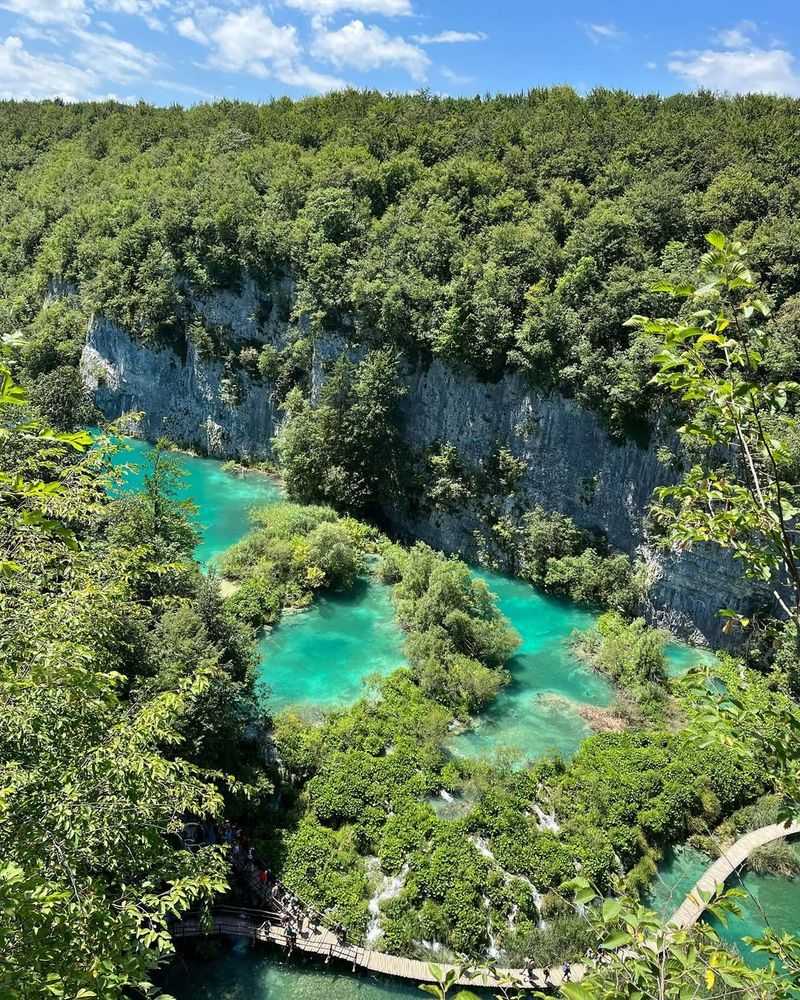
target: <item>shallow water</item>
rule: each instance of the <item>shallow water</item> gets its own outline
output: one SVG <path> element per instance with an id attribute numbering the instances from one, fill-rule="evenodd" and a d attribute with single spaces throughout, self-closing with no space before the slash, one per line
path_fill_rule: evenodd
<path id="1" fill-rule="evenodd" d="M 374 581 L 361 580 L 352 591 L 342 594 L 319 595 L 310 608 L 298 614 L 286 616 L 276 628 L 261 640 L 259 678 L 271 688 L 271 706 L 278 710 L 290 705 L 301 710 L 317 707 L 328 708 L 351 704 L 364 692 L 364 678 L 372 674 L 386 675 L 405 663 L 403 648 L 404 636 L 394 617 L 389 588 Z"/>
<path id="2" fill-rule="evenodd" d="M 500 608 L 520 633 L 523 643 L 509 666 L 512 680 L 473 728 L 451 740 L 454 753 L 485 756 L 509 748 L 527 760 L 554 751 L 569 757 L 591 730 L 577 710 L 580 705 L 607 707 L 613 700 L 613 689 L 607 681 L 572 655 L 568 641 L 573 631 L 590 627 L 596 617 L 592 613 L 539 593 L 523 581 L 482 570 L 475 571 L 497 596 Z M 291 705 L 302 710 L 343 706 L 352 703 L 364 691 L 363 680 L 372 674 L 384 675 L 405 663 L 402 631 L 394 620 L 389 587 L 364 581 L 350 593 L 321 595 L 307 611 L 287 617 L 260 641 L 260 678 L 272 689 L 271 705 L 277 710 Z M 247 533 L 249 509 L 280 499 L 280 487 L 269 477 L 255 473 L 245 475 L 224 471 L 222 461 L 175 453 L 186 474 L 179 491 L 182 498 L 191 499 L 198 507 L 196 522 L 204 534 L 195 554 L 206 565 Z M 123 490 L 142 489 L 150 444 L 126 438 L 124 448 L 112 459 L 116 465 L 133 464 L 124 476 Z M 669 645 L 670 672 L 681 672 L 702 655 L 686 646 Z"/>
<path id="3" fill-rule="evenodd" d="M 199 562 L 206 564 L 243 537 L 249 527 L 248 512 L 254 507 L 280 500 L 281 492 L 275 481 L 268 476 L 258 473 L 243 474 L 224 470 L 222 461 L 174 453 L 185 475 L 179 490 L 179 498 L 191 500 L 199 507 L 194 521 L 202 533 L 202 539 L 194 553 Z M 115 466 L 132 465 L 123 474 L 122 490 L 128 493 L 142 489 L 147 468 L 147 455 L 153 449 L 149 443 L 132 439 L 124 439 L 124 447 L 111 458 Z"/>
<path id="4" fill-rule="evenodd" d="M 569 644 L 573 632 L 591 628 L 597 617 L 594 613 L 540 593 L 523 581 L 483 570 L 476 570 L 475 575 L 483 579 L 497 597 L 500 609 L 521 635 L 522 644 L 508 665 L 512 679 L 472 729 L 454 738 L 451 743 L 454 752 L 471 756 L 487 756 L 501 750 L 512 750 L 528 759 L 554 752 L 570 757 L 592 730 L 579 713 L 579 706 L 609 707 L 615 699 L 615 689 L 606 679 L 573 655 Z M 678 643 L 670 643 L 665 650 L 670 674 L 679 675 L 708 654 Z"/>
<path id="5" fill-rule="evenodd" d="M 529 758 L 556 751 L 568 756 L 574 753 L 581 740 L 592 731 L 578 713 L 577 706 L 581 704 L 605 707 L 613 701 L 613 689 L 604 678 L 581 662 L 570 651 L 569 638 L 574 630 L 590 628 L 595 618 L 592 613 L 541 594 L 522 581 L 479 569 L 475 574 L 484 580 L 497 597 L 500 609 L 521 635 L 522 644 L 508 665 L 512 678 L 474 728 L 454 738 L 451 743 L 454 752 L 471 756 L 488 756 L 500 750 L 511 749 Z"/>
<path id="6" fill-rule="evenodd" d="M 742 914 L 729 917 L 726 926 L 710 917 L 711 922 L 723 941 L 736 946 L 749 964 L 760 967 L 768 964 L 768 957 L 752 951 L 742 940 L 746 936 L 758 937 L 767 923 L 777 932 L 800 933 L 800 878 L 792 879 L 746 872 L 743 876 L 733 875 L 727 884 L 746 892 L 747 896 L 737 901 Z M 648 901 L 650 906 L 665 917 L 671 915 L 711 862 L 707 856 L 689 846 L 677 848 L 659 867 L 659 876 Z M 795 843 L 795 850 L 800 849 Z"/>
<path id="7" fill-rule="evenodd" d="M 266 956 L 263 951 L 254 951 L 246 941 L 235 943 L 218 958 L 207 960 L 193 959 L 185 961 L 178 957 L 164 977 L 163 988 L 179 1000 L 400 1000 L 424 995 L 414 985 L 390 981 L 367 975 L 352 975 L 339 969 L 328 969 L 319 963 L 281 962 Z"/>

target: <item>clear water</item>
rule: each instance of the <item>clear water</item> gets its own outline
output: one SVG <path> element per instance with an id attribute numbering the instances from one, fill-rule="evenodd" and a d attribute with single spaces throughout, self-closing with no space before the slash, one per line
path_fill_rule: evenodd
<path id="1" fill-rule="evenodd" d="M 746 891 L 747 896 L 737 901 L 742 914 L 729 917 L 726 926 L 710 917 L 712 923 L 722 940 L 737 947 L 747 962 L 755 967 L 768 964 L 768 957 L 754 952 L 743 943 L 743 937 L 759 937 L 767 923 L 778 933 L 800 934 L 800 878 L 789 878 L 745 872 L 743 876 L 733 875 L 727 885 Z M 650 906 L 665 917 L 670 916 L 710 864 L 707 856 L 687 846 L 676 849 L 659 868 L 659 876 L 648 901 Z"/>
<path id="2" fill-rule="evenodd" d="M 508 665 L 512 678 L 474 727 L 454 738 L 451 745 L 454 752 L 471 756 L 485 756 L 509 750 L 529 759 L 554 752 L 570 757 L 592 730 L 579 713 L 579 706 L 609 707 L 616 696 L 613 686 L 572 654 L 569 640 L 574 631 L 590 629 L 596 618 L 595 614 L 568 603 L 541 594 L 523 581 L 483 570 L 476 570 L 475 575 L 483 579 L 497 597 L 500 609 L 522 636 L 522 644 Z M 670 643 L 666 650 L 669 673 L 673 675 L 682 673 L 707 654 L 678 643 Z"/>
<path id="3" fill-rule="evenodd" d="M 309 610 L 285 617 L 275 629 L 261 640 L 259 677 L 271 690 L 270 704 L 276 711 L 290 706 L 301 711 L 316 708 L 329 708 L 351 704 L 364 692 L 364 679 L 373 674 L 386 675 L 406 663 L 403 648 L 404 636 L 394 617 L 389 588 L 376 582 L 362 581 L 349 593 L 318 596 Z"/>
<path id="4" fill-rule="evenodd" d="M 613 689 L 604 679 L 571 655 L 568 640 L 574 630 L 590 628 L 594 614 L 540 594 L 523 581 L 481 570 L 475 570 L 497 596 L 501 610 L 520 633 L 524 642 L 509 666 L 513 678 L 473 729 L 454 738 L 451 748 L 461 755 L 485 755 L 511 748 L 527 759 L 554 751 L 570 756 L 591 729 L 578 713 L 579 705 L 607 707 L 613 700 Z M 402 632 L 393 617 L 389 588 L 364 580 L 350 594 L 321 595 L 307 611 L 287 617 L 261 640 L 260 678 L 271 688 L 271 705 L 277 710 L 290 706 L 304 710 L 348 705 L 362 693 L 364 679 L 373 674 L 386 674 L 405 663 Z M 251 508 L 279 500 L 280 487 L 268 476 L 225 471 L 221 461 L 175 453 L 185 475 L 179 494 L 197 505 L 196 521 L 203 535 L 195 556 L 206 565 L 248 531 L 248 514 Z M 142 488 L 150 444 L 128 438 L 112 462 L 128 466 L 121 487 L 128 492 Z M 675 643 L 668 650 L 672 673 L 684 670 L 702 654 Z"/>
<path id="5" fill-rule="evenodd" d="M 693 667 L 713 663 L 715 659 L 714 654 L 708 650 L 701 649 L 677 642 L 669 642 L 664 650 L 667 663 L 667 672 L 672 677 L 678 676 Z"/>
<path id="6" fill-rule="evenodd" d="M 207 960 L 193 959 L 186 961 L 177 958 L 164 977 L 163 988 L 179 1000 L 394 1000 L 425 996 L 412 984 L 386 980 L 369 975 L 353 975 L 339 969 L 328 969 L 317 961 L 280 962 L 268 957 L 261 951 L 254 950 L 247 942 L 239 941 L 217 958 Z"/>
<path id="7" fill-rule="evenodd" d="M 613 689 L 604 679 L 570 654 L 569 638 L 574 630 L 590 628 L 594 614 L 540 594 L 522 581 L 478 569 L 477 573 L 497 596 L 501 610 L 520 633 L 524 642 L 509 667 L 513 679 L 473 728 L 453 739 L 452 748 L 458 754 L 482 756 L 510 748 L 526 759 L 555 751 L 570 756 L 591 729 L 578 713 L 579 705 L 607 707 L 613 700 Z M 277 628 L 262 638 L 260 677 L 271 689 L 271 704 L 277 711 L 290 705 L 301 710 L 342 706 L 351 703 L 364 691 L 363 680 L 373 674 L 386 674 L 405 663 L 402 634 L 393 617 L 389 588 L 365 580 L 349 594 L 321 595 L 307 611 L 286 617 Z M 221 461 L 175 453 L 186 475 L 179 493 L 197 505 L 196 521 L 203 535 L 195 556 L 206 565 L 247 532 L 249 509 L 280 499 L 280 488 L 268 476 L 225 471 Z M 132 492 L 142 488 L 150 444 L 126 438 L 125 447 L 112 458 L 116 465 L 128 465 L 121 488 Z M 684 670 L 701 655 L 688 647 L 674 644 L 667 649 L 672 673 Z"/>
<path id="8" fill-rule="evenodd" d="M 606 707 L 613 701 L 613 690 L 604 678 L 572 656 L 569 639 L 574 630 L 590 628 L 595 615 L 573 605 L 544 596 L 522 581 L 481 570 L 476 572 L 497 597 L 500 609 L 521 635 L 522 644 L 508 666 L 513 677 L 473 728 L 455 737 L 451 744 L 454 752 L 470 756 L 487 756 L 499 751 L 512 750 L 529 759 L 554 751 L 570 756 L 591 729 L 578 713 L 578 704 Z"/>
<path id="9" fill-rule="evenodd" d="M 224 470 L 222 461 L 175 453 L 181 467 L 185 473 L 179 492 L 180 499 L 192 500 L 199 508 L 194 521 L 202 533 L 202 539 L 195 552 L 195 556 L 200 563 L 207 565 L 217 556 L 243 537 L 249 526 L 248 514 L 253 507 L 265 505 L 281 498 L 280 490 L 274 480 L 260 473 L 242 473 Z M 147 468 L 147 455 L 153 449 L 149 443 L 132 439 L 124 439 L 124 447 L 112 457 L 112 463 L 117 466 L 130 465 L 123 474 L 122 491 L 133 492 L 142 489 Z"/>
<path id="10" fill-rule="evenodd" d="M 513 679 L 473 730 L 453 738 L 453 749 L 460 754 L 483 755 L 514 747 L 526 758 L 555 750 L 569 756 L 590 730 L 577 711 L 579 704 L 607 707 L 613 700 L 613 688 L 600 676 L 572 657 L 568 645 L 572 631 L 592 626 L 593 614 L 540 594 L 521 581 L 484 571 L 476 571 L 497 595 L 501 609 L 522 636 L 522 645 L 509 666 Z M 372 673 L 385 674 L 404 663 L 402 633 L 393 618 L 389 588 L 365 581 L 350 594 L 321 596 L 308 611 L 287 618 L 261 641 L 262 677 L 272 689 L 271 704 L 276 710 L 291 705 L 306 709 L 349 704 L 363 691 L 363 680 Z M 240 941 L 214 959 L 173 963 L 163 986 L 180 1000 L 391 1000 L 421 996 L 415 986 L 344 973 L 314 964 L 282 963 L 257 953 Z M 249 509 L 280 499 L 280 488 L 267 476 L 226 472 L 219 461 L 177 454 L 186 475 L 180 495 L 199 506 L 196 522 L 203 534 L 195 556 L 205 565 L 247 533 Z M 122 488 L 130 491 L 141 489 L 149 444 L 128 439 L 113 463 L 139 466 L 125 471 Z M 684 671 L 703 654 L 674 643 L 667 649 L 671 674 Z M 800 913 L 800 893 L 784 904 L 777 886 L 769 885 L 769 907 L 790 914 Z M 690 888 L 697 877 L 688 859 L 683 877 Z M 664 867 L 664 884 L 677 877 L 680 869 Z"/>

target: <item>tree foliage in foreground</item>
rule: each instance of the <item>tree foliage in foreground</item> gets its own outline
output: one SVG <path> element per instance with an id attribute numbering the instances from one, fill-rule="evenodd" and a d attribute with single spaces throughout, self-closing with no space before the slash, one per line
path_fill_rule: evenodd
<path id="1" fill-rule="evenodd" d="M 786 405 L 800 388 L 795 382 L 772 382 L 762 366 L 768 339 L 755 322 L 769 314 L 741 244 L 715 232 L 707 236 L 711 248 L 701 262 L 701 285 L 664 283 L 658 288 L 690 303 L 680 320 L 633 318 L 634 325 L 664 340 L 656 380 L 676 394 L 688 414 L 679 434 L 688 445 L 699 446 L 700 458 L 677 484 L 657 489 L 654 515 L 666 529 L 667 542 L 679 548 L 711 542 L 734 553 L 750 577 L 772 585 L 775 600 L 785 616 L 784 628 L 796 630 L 800 605 L 800 578 L 797 567 L 795 490 L 784 474 L 787 459 L 786 438 L 794 423 Z M 563 986 L 560 993 L 569 1000 L 597 1000 L 619 996 L 673 998 L 727 995 L 777 998 L 795 996 L 800 982 L 800 941 L 766 927 L 762 938 L 747 943 L 773 961 L 765 972 L 756 972 L 723 951 L 713 930 L 702 924 L 689 935 L 662 928 L 657 917 L 626 899 L 605 900 L 596 923 L 610 933 L 602 945 L 610 954 L 610 965 L 595 968 L 581 985 Z M 800 816 L 800 709 L 788 695 L 772 690 L 771 680 L 731 665 L 693 675 L 688 682 L 689 738 L 713 753 L 733 753 L 744 767 L 765 770 L 785 801 L 785 818 Z M 730 622 L 747 628 L 750 619 L 734 610 L 725 609 Z M 577 902 L 590 902 L 595 891 L 586 884 L 578 886 Z M 730 896 L 723 895 L 716 905 L 731 906 Z"/>
<path id="2" fill-rule="evenodd" d="M 630 322 L 648 334 L 662 338 L 664 346 L 655 359 L 659 367 L 654 380 L 675 394 L 689 413 L 678 433 L 686 444 L 700 450 L 703 458 L 689 469 L 678 484 L 657 488 L 653 515 L 666 531 L 671 545 L 683 549 L 699 543 L 712 543 L 729 550 L 742 562 L 747 575 L 772 587 L 773 597 L 796 627 L 800 619 L 800 569 L 795 522 L 800 510 L 796 488 L 784 472 L 791 458 L 787 434 L 794 422 L 794 404 L 800 385 L 792 380 L 771 381 L 763 361 L 769 346 L 767 334 L 760 324 L 770 313 L 747 261 L 743 244 L 714 231 L 707 237 L 711 247 L 701 260 L 700 285 L 663 283 L 655 287 L 691 304 L 678 320 L 636 317 Z"/>
<path id="3" fill-rule="evenodd" d="M 220 817 L 225 800 L 232 804 L 256 754 L 251 744 L 258 722 L 247 680 L 248 651 L 189 557 L 194 540 L 169 492 L 169 461 L 157 455 L 144 497 L 114 501 L 108 496 L 109 474 L 103 446 L 87 451 L 87 435 L 58 435 L 23 417 L 26 398 L 4 367 L 0 467 L 0 713 L 0 995 L 15 1000 L 46 996 L 76 1000 L 119 997 L 147 991 L 150 969 L 172 950 L 167 921 L 225 888 L 227 862 L 220 847 L 184 850 L 180 836 L 186 819 Z M 217 769 L 230 762 L 233 778 Z"/>

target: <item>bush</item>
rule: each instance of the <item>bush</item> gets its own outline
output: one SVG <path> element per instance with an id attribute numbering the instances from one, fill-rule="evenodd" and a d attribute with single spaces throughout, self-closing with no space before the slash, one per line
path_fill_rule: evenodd
<path id="1" fill-rule="evenodd" d="M 666 635 L 659 630 L 648 627 L 642 618 L 627 623 L 619 613 L 611 611 L 599 616 L 595 629 L 586 633 L 575 633 L 573 643 L 577 651 L 599 670 L 611 677 L 633 703 L 641 715 L 652 720 L 662 716 L 669 690 L 669 684 L 664 653 Z"/>
<path id="2" fill-rule="evenodd" d="M 374 543 L 375 530 L 348 519 L 341 520 L 331 508 L 279 503 L 252 512 L 253 530 L 219 557 L 218 564 L 224 576 L 242 583 L 228 601 L 229 611 L 252 625 L 271 624 L 278 620 L 283 607 L 305 605 L 310 601 L 314 590 L 324 588 L 341 590 L 351 588 L 364 568 L 366 549 Z"/>
<path id="3" fill-rule="evenodd" d="M 395 547 L 384 550 L 381 573 L 384 578 L 395 579 L 394 600 L 399 620 L 408 633 L 406 651 L 415 676 L 425 693 L 463 715 L 475 711 L 494 696 L 507 679 L 503 667 L 520 642 L 519 636 L 497 610 L 493 597 L 483 581 L 474 578 L 465 564 L 458 560 L 448 559 L 419 542 L 411 550 L 403 551 Z"/>
<path id="4" fill-rule="evenodd" d="M 518 555 L 519 575 L 541 589 L 546 586 L 548 564 L 550 560 L 578 555 L 588 545 L 588 538 L 585 532 L 580 531 L 570 517 L 554 512 L 547 513 L 542 507 L 538 506 L 524 516 Z"/>
<path id="5" fill-rule="evenodd" d="M 323 574 L 325 587 L 336 590 L 346 590 L 352 587 L 357 577 L 364 569 L 362 554 L 353 546 L 352 536 L 343 525 L 334 523 L 324 523 L 317 526 L 306 538 L 308 549 L 308 559 L 311 565 L 319 568 Z"/>
<path id="6" fill-rule="evenodd" d="M 530 921 L 520 921 L 517 926 L 503 935 L 502 942 L 504 961 L 513 967 L 521 967 L 530 959 L 537 968 L 559 967 L 565 962 L 574 962 L 584 958 L 587 949 L 597 947 L 596 934 L 585 919 L 570 912 L 550 919 L 545 927 L 538 927 Z"/>
<path id="7" fill-rule="evenodd" d="M 641 586 L 630 557 L 623 555 L 605 557 L 592 549 L 586 549 L 579 555 L 548 560 L 543 584 L 546 590 L 570 598 L 578 603 L 600 608 L 611 608 L 627 614 L 635 609 L 641 597 Z"/>

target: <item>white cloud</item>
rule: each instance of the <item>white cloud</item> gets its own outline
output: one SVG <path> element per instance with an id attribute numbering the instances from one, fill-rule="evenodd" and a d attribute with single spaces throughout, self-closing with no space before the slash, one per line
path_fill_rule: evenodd
<path id="1" fill-rule="evenodd" d="M 276 25 L 262 7 L 256 6 L 233 13 L 229 13 L 210 27 L 200 27 L 190 18 L 185 18 L 175 26 L 181 34 L 212 48 L 208 65 L 232 72 L 242 72 L 260 78 L 274 78 L 285 84 L 316 92 L 323 92 L 347 87 L 346 81 L 334 76 L 319 72 L 305 65 L 302 60 L 302 50 L 294 25 Z"/>
<path id="2" fill-rule="evenodd" d="M 645 64 L 645 68 L 649 70 L 655 70 L 658 68 L 658 64 L 654 61 L 649 61 Z"/>
<path id="3" fill-rule="evenodd" d="M 0 0 L 0 8 L 28 18 L 38 24 L 88 24 L 88 15 L 84 0 Z"/>
<path id="4" fill-rule="evenodd" d="M 153 81 L 153 85 L 159 88 L 175 93 L 181 93 L 206 100 L 211 100 L 215 96 L 212 92 L 190 85 L 166 79 L 157 79 Z"/>
<path id="5" fill-rule="evenodd" d="M 446 79 L 455 84 L 462 85 L 468 84 L 474 80 L 474 77 L 460 74 L 447 67 L 442 66 L 440 71 L 442 76 Z"/>
<path id="6" fill-rule="evenodd" d="M 16 36 L 9 36 L 0 42 L 0 99 L 29 99 L 36 100 L 57 97 L 72 101 L 91 96 L 97 82 L 94 73 L 68 64 L 58 59 L 33 55 L 25 49 L 22 40 Z"/>
<path id="7" fill-rule="evenodd" d="M 167 0 L 94 0 L 95 5 L 98 9 L 135 16 L 140 16 L 151 30 L 164 31 L 164 24 L 153 12 L 169 6 Z"/>
<path id="8" fill-rule="evenodd" d="M 206 46 L 209 42 L 208 37 L 199 27 L 191 16 L 187 16 L 176 22 L 175 26 L 178 34 L 187 39 Z"/>
<path id="9" fill-rule="evenodd" d="M 312 46 L 312 54 L 316 57 L 329 62 L 338 68 L 349 67 L 362 71 L 369 71 L 391 65 L 402 67 L 415 80 L 424 81 L 431 61 L 423 50 L 398 36 L 391 36 L 377 26 L 365 26 L 361 20 L 354 20 L 336 31 L 327 31 L 319 27 Z"/>
<path id="10" fill-rule="evenodd" d="M 624 33 L 617 26 L 612 23 L 588 23 L 582 25 L 584 31 L 587 36 L 594 44 L 598 44 L 602 42 L 608 42 L 619 41 L 624 37 Z"/>
<path id="11" fill-rule="evenodd" d="M 388 17 L 408 15 L 412 14 L 412 7 L 411 0 L 283 0 L 288 7 L 316 16 L 329 17 L 341 11 L 366 14 L 375 14 Z"/>
<path id="12" fill-rule="evenodd" d="M 756 92 L 800 96 L 800 77 L 795 68 L 795 56 L 785 49 L 738 48 L 724 51 L 710 49 L 686 53 L 676 52 L 668 63 L 669 70 L 693 86 L 735 93 Z"/>
<path id="13" fill-rule="evenodd" d="M 414 41 L 420 44 L 446 44 L 476 42 L 487 40 L 488 36 L 485 32 L 463 32 L 451 30 L 446 30 L 434 35 L 425 35 L 413 36 Z"/>
<path id="14" fill-rule="evenodd" d="M 98 34 L 82 29 L 74 29 L 71 33 L 79 42 L 74 52 L 75 61 L 80 65 L 107 80 L 119 83 L 128 83 L 145 77 L 160 64 L 158 58 L 152 54 L 141 49 L 129 42 L 104 34 Z"/>
<path id="15" fill-rule="evenodd" d="M 277 78 L 285 84 L 320 93 L 346 89 L 349 85 L 345 80 L 313 70 L 312 68 L 301 63 L 284 67 L 278 67 L 276 74 Z"/>
<path id="16" fill-rule="evenodd" d="M 266 77 L 271 75 L 270 66 L 276 60 L 283 63 L 290 63 L 299 56 L 300 52 L 296 29 L 292 26 L 277 26 L 261 7 L 251 7 L 236 13 L 228 14 L 210 34 L 215 50 L 211 63 L 223 69 L 248 72 L 252 75 Z"/>
<path id="17" fill-rule="evenodd" d="M 718 31 L 715 35 L 715 40 L 720 44 L 727 48 L 731 48 L 735 49 L 749 47 L 752 43 L 752 35 L 757 31 L 757 25 L 752 21 L 748 20 L 744 20 L 739 22 L 736 26 Z"/>

